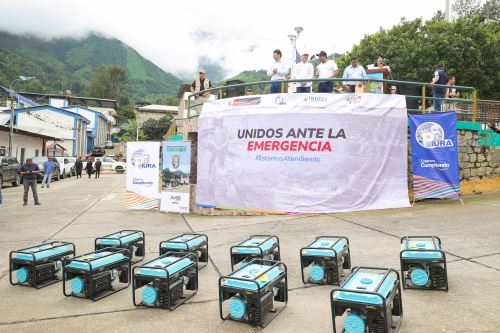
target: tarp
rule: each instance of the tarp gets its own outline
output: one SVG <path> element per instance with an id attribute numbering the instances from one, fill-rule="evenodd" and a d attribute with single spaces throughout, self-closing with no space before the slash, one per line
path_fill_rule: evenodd
<path id="1" fill-rule="evenodd" d="M 460 180 L 458 158 L 456 112 L 445 112 L 439 113 L 415 115 L 410 115 L 410 124 L 412 151 L 413 187 L 415 198 L 443 198 L 458 197 L 460 194 Z"/>
<path id="2" fill-rule="evenodd" d="M 404 96 L 372 94 L 277 94 L 261 96 L 248 96 L 205 103 L 199 119 L 198 148 L 197 196 L 196 201 L 199 206 L 295 213 L 320 213 L 403 207 L 409 207 L 407 180 L 407 114 Z"/>

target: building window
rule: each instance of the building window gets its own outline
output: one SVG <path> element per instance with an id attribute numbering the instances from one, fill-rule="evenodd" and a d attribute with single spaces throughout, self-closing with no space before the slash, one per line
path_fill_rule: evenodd
<path id="1" fill-rule="evenodd" d="M 24 164 L 25 158 L 25 148 L 21 148 L 20 160 L 22 164 L 23 162 Z"/>
<path id="2" fill-rule="evenodd" d="M 39 151 L 37 148 L 35 151 L 35 157 L 38 157 L 39 155 Z"/>

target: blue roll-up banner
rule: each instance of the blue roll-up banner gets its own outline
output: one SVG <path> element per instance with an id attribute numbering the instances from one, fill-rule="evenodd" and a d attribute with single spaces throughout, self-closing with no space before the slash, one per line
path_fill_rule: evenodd
<path id="1" fill-rule="evenodd" d="M 451 198 L 460 196 L 460 181 L 458 157 L 456 117 L 456 112 L 439 113 L 415 115 L 410 115 L 410 123 L 412 154 L 413 188 L 415 198 Z"/>

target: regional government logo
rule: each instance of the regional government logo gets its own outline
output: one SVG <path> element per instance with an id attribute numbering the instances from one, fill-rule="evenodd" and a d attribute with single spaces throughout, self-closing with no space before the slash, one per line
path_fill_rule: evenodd
<path id="1" fill-rule="evenodd" d="M 451 139 L 445 139 L 445 133 L 442 127 L 438 124 L 434 122 L 426 122 L 421 124 L 417 127 L 416 134 L 416 139 L 419 144 L 424 148 L 431 149 L 441 147 L 449 147 L 453 146 Z"/>
<path id="2" fill-rule="evenodd" d="M 178 155 L 172 155 L 172 158 L 171 163 L 174 170 L 179 168 L 180 163 L 180 156 Z"/>
<path id="3" fill-rule="evenodd" d="M 155 168 L 156 166 L 155 164 L 150 162 L 150 157 L 148 153 L 144 150 L 143 149 L 139 149 L 135 151 L 134 151 L 131 157 L 131 165 L 139 169 L 151 168 Z"/>

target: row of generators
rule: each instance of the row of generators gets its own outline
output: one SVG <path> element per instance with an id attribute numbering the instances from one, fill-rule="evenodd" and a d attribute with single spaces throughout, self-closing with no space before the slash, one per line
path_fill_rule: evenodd
<path id="1" fill-rule="evenodd" d="M 54 242 L 10 252 L 10 283 L 41 288 L 63 280 L 63 295 L 87 298 L 96 301 L 126 288 L 132 283 L 134 306 L 141 306 L 174 309 L 195 295 L 198 289 L 198 271 L 208 264 L 208 236 L 201 234 L 185 234 L 160 242 L 158 258 L 132 268 L 132 265 L 143 260 L 145 256 L 145 235 L 141 230 L 124 230 L 95 239 L 95 252 L 75 257 L 75 245 L 67 242 Z M 446 257 L 441 248 L 441 240 L 434 236 L 408 236 L 401 239 L 400 259 L 401 275 L 393 269 L 370 267 L 351 267 L 349 239 L 342 236 L 318 236 L 307 246 L 300 249 L 301 274 L 303 283 L 340 285 L 330 292 L 333 331 L 337 332 L 336 317 L 344 317 L 342 332 L 353 333 L 386 333 L 398 331 L 403 316 L 401 285 L 405 288 L 440 290 L 448 290 Z M 256 326 L 264 327 L 285 309 L 288 301 L 287 266 L 281 261 L 279 237 L 271 235 L 255 235 L 230 248 L 231 274 L 219 277 L 219 309 L 221 318 L 244 322 Z"/>

